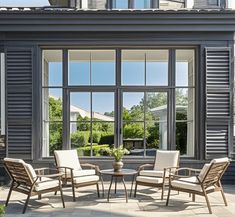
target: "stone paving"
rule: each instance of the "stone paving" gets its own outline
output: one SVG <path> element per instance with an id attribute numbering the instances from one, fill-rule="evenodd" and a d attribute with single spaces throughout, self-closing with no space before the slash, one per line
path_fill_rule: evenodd
<path id="1" fill-rule="evenodd" d="M 118 190 L 116 196 L 112 190 L 110 202 L 107 202 L 107 195 L 108 183 L 105 183 L 105 197 L 98 198 L 96 193 L 95 186 L 80 188 L 79 192 L 76 190 L 77 201 L 72 203 L 72 195 L 70 189 L 64 189 L 64 196 L 66 204 L 66 208 L 63 210 L 59 194 L 55 196 L 53 193 L 43 195 L 42 200 L 37 200 L 37 197 L 32 197 L 25 215 L 21 213 L 26 196 L 16 192 L 13 193 L 6 212 L 6 217 L 54 217 L 134 217 L 150 217 L 154 216 L 163 217 L 200 217 L 206 216 L 211 217 L 235 217 L 235 186 L 224 186 L 229 206 L 225 207 L 222 200 L 221 194 L 218 192 L 210 194 L 209 199 L 211 203 L 213 214 L 208 214 L 208 210 L 204 198 L 200 196 L 196 196 L 196 202 L 192 202 L 189 194 L 172 192 L 169 208 L 165 206 L 165 200 L 161 201 L 160 198 L 160 192 L 155 189 L 144 187 L 140 187 L 136 198 L 130 198 L 128 203 L 125 202 L 124 190 L 122 184 L 118 184 Z M 4 203 L 8 192 L 8 188 L 3 188 L 0 193 L 0 203 Z M 128 182 L 127 186 L 130 190 L 130 185 Z"/>

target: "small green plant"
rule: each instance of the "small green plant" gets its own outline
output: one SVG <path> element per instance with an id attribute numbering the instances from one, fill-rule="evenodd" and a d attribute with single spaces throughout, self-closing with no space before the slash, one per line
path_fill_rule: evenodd
<path id="1" fill-rule="evenodd" d="M 5 206 L 1 204 L 0 205 L 0 217 L 3 217 L 5 213 Z"/>
<path id="2" fill-rule="evenodd" d="M 114 157 L 115 159 L 115 161 L 121 161 L 123 157 L 125 154 L 129 154 L 129 151 L 125 148 L 122 147 L 124 146 L 120 146 L 117 148 L 107 148 L 106 151 L 109 155 Z"/>

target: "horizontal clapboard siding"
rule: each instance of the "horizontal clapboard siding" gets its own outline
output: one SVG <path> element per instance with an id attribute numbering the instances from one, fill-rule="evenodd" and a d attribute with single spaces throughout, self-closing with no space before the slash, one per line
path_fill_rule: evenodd
<path id="1" fill-rule="evenodd" d="M 228 156 L 229 148 L 229 142 L 231 115 L 230 107 L 231 103 L 230 100 L 231 96 L 230 85 L 230 72 L 231 68 L 230 49 L 226 48 L 206 48 L 206 158 L 208 159 L 216 157 Z"/>
<path id="2" fill-rule="evenodd" d="M 7 74 L 6 78 L 7 86 L 7 148 L 9 157 L 15 157 L 27 159 L 31 159 L 32 151 L 32 88 L 33 52 L 31 48 L 26 48 L 22 49 L 18 48 L 8 48 L 6 54 L 6 66 Z"/>

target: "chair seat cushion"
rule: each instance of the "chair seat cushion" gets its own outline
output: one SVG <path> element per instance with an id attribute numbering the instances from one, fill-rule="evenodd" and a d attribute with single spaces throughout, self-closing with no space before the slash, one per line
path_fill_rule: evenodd
<path id="1" fill-rule="evenodd" d="M 73 176 L 76 177 L 87 176 L 96 175 L 96 171 L 93 169 L 83 169 L 85 170 L 81 169 L 83 170 L 73 170 Z M 70 178 L 71 177 L 70 170 L 67 170 L 67 178 Z M 65 176 L 66 175 L 62 176 L 65 177 Z"/>
<path id="2" fill-rule="evenodd" d="M 156 170 L 141 170 L 139 174 L 142 176 L 158 177 L 163 177 L 164 173 L 164 171 Z M 166 177 L 169 177 L 169 172 L 166 171 Z"/>
<path id="3" fill-rule="evenodd" d="M 82 184 L 90 182 L 98 182 L 99 180 L 99 176 L 95 175 L 91 175 L 87 176 L 83 176 L 75 177 L 74 179 L 74 183 L 77 184 Z"/>
<path id="4" fill-rule="evenodd" d="M 156 177 L 144 176 L 140 176 L 142 175 L 138 176 L 137 176 L 136 180 L 137 182 L 141 182 L 153 184 L 159 184 L 163 183 L 163 178 Z"/>
<path id="5" fill-rule="evenodd" d="M 177 180 L 173 180 L 171 183 L 172 186 L 175 187 L 184 189 L 197 191 L 202 192 L 202 190 L 201 186 L 198 181 L 196 176 L 191 176 L 193 177 L 181 178 Z M 215 187 L 211 186 L 206 189 L 207 190 L 208 190 L 215 189 L 213 188 Z"/>
<path id="6" fill-rule="evenodd" d="M 41 181 L 37 181 L 35 185 L 35 189 L 36 191 L 40 191 L 50 189 L 56 187 L 60 186 L 59 185 L 59 180 L 48 178 L 42 178 L 42 180 Z"/>

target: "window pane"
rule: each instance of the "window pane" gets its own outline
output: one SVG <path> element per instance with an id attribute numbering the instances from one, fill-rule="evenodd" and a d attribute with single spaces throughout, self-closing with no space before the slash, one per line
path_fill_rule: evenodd
<path id="1" fill-rule="evenodd" d="M 151 0 L 134 0 L 134 9 L 147 9 L 151 8 Z"/>
<path id="2" fill-rule="evenodd" d="M 96 121 L 94 123 L 93 121 L 92 134 L 92 148 L 93 156 L 106 156 L 109 154 L 104 150 L 109 147 L 113 147 L 114 143 L 114 122 Z"/>
<path id="3" fill-rule="evenodd" d="M 60 88 L 43 88 L 43 102 L 42 106 L 43 112 L 42 110 L 43 122 L 43 155 L 44 157 L 48 157 L 49 155 L 53 155 L 53 150 L 56 150 L 56 148 L 62 148 L 62 116 L 62 89 Z"/>
<path id="4" fill-rule="evenodd" d="M 123 50 L 122 53 L 122 84 L 125 85 L 144 85 L 145 83 L 145 51 L 135 50 Z"/>
<path id="5" fill-rule="evenodd" d="M 43 73 L 43 86 L 50 86 L 48 87 L 55 86 L 62 86 L 62 51 L 60 50 L 44 50 L 43 53 L 43 67 L 42 65 Z"/>
<path id="6" fill-rule="evenodd" d="M 71 147 L 73 149 L 77 149 L 79 157 L 80 156 L 90 156 L 91 152 L 90 140 L 90 122 L 88 121 L 81 121 L 77 122 L 71 122 L 70 125 L 70 129 Z"/>
<path id="7" fill-rule="evenodd" d="M 69 85 L 90 85 L 90 55 L 91 55 L 89 51 L 84 51 L 73 50 L 69 51 Z"/>
<path id="8" fill-rule="evenodd" d="M 74 51 L 69 51 L 69 85 L 115 85 L 115 51 L 111 50 L 76 50 Z"/>
<path id="9" fill-rule="evenodd" d="M 176 89 L 176 145 L 179 150 L 180 150 L 181 154 L 184 154 L 188 156 L 194 156 L 194 89 L 192 88 L 186 89 L 188 88 L 182 88 L 180 89 Z"/>
<path id="10" fill-rule="evenodd" d="M 195 68 L 194 63 L 195 59 L 194 54 L 194 50 L 177 50 L 176 53 L 176 86 L 194 86 L 194 72 Z"/>
<path id="11" fill-rule="evenodd" d="M 92 85 L 114 85 L 115 83 L 115 51 L 92 51 L 91 58 L 91 73 Z"/>
<path id="12" fill-rule="evenodd" d="M 92 116 L 93 120 L 110 121 L 114 121 L 114 93 L 109 92 L 111 93 L 95 92 L 97 93 L 92 93 Z"/>
<path id="13" fill-rule="evenodd" d="M 138 155 L 143 156 L 144 154 L 144 123 L 142 122 L 129 122 L 123 121 L 123 146 L 129 150 L 130 151 L 130 155 Z"/>
<path id="14" fill-rule="evenodd" d="M 118 9 L 128 9 L 128 0 L 112 0 L 113 2 L 112 1 L 113 5 L 113 8 Z"/>
<path id="15" fill-rule="evenodd" d="M 54 150 L 61 150 L 62 148 L 62 122 L 53 122 L 43 121 L 43 146 L 42 153 L 44 157 L 53 156 L 54 152 Z"/>
<path id="16" fill-rule="evenodd" d="M 123 107 L 122 116 L 124 121 L 143 121 L 144 119 L 144 108 L 143 104 L 144 100 L 144 93 L 142 92 L 135 92 L 137 93 L 130 92 L 126 92 L 124 93 L 123 94 Z"/>
<path id="17" fill-rule="evenodd" d="M 167 85 L 168 83 L 168 50 L 154 50 L 150 51 L 147 51 L 146 54 L 146 84 L 149 85 Z"/>
<path id="18" fill-rule="evenodd" d="M 155 152 L 154 149 L 167 149 L 167 118 L 168 114 L 167 97 L 167 93 L 165 92 L 148 92 L 146 95 L 146 116 L 145 114 L 146 120 L 146 148 L 150 150 L 145 151 L 147 155 L 154 155 Z"/>
<path id="19" fill-rule="evenodd" d="M 78 92 L 74 93 L 71 93 L 70 96 L 70 121 L 89 121 L 91 117 L 90 106 L 91 108 L 91 93 L 87 92 Z"/>

